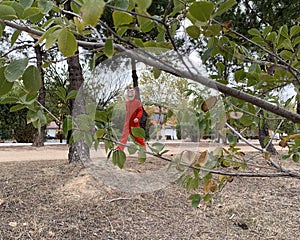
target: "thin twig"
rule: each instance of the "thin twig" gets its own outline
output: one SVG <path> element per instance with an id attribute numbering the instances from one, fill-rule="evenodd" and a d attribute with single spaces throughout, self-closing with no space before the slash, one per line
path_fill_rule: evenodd
<path id="1" fill-rule="evenodd" d="M 219 175 L 223 175 L 241 177 L 250 177 L 254 178 L 261 177 L 267 177 L 271 178 L 276 177 L 292 177 L 299 178 L 300 180 L 300 173 L 291 171 L 283 168 L 274 162 L 274 165 L 272 159 L 270 160 L 275 168 L 281 172 L 273 173 L 264 173 L 242 172 L 227 172 L 219 170 L 207 169 L 202 167 L 198 167 L 192 166 L 188 163 L 180 162 L 180 165 L 184 167 L 189 168 L 194 170 L 206 172 Z M 162 155 L 153 153 L 148 151 L 144 151 L 146 154 L 151 155 L 158 158 L 178 166 L 178 162 L 177 162 L 173 159 L 168 158 L 163 156 Z M 134 149 L 138 151 L 141 150 L 140 148 L 121 143 L 117 141 L 110 139 L 104 137 L 104 138 L 101 139 L 112 142 L 116 144 L 119 144 L 128 148 Z M 264 150 L 252 144 L 244 138 L 241 136 L 245 141 L 248 144 L 254 148 L 262 152 Z M 229 126 L 232 128 L 230 125 Z M 234 129 L 233 130 L 236 132 Z"/>

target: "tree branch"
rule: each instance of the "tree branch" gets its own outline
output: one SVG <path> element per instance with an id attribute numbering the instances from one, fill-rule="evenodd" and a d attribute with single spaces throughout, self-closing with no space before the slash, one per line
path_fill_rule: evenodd
<path id="1" fill-rule="evenodd" d="M 223 93 L 231 96 L 245 101 L 278 115 L 290 120 L 295 123 L 300 123 L 300 115 L 296 113 L 292 112 L 261 99 L 233 88 L 228 87 L 224 84 L 214 81 L 197 73 L 193 73 L 188 68 L 186 72 L 180 65 L 177 69 L 165 62 L 162 62 L 161 56 L 156 56 L 147 51 L 143 49 L 136 49 L 134 50 L 128 49 L 123 46 L 118 44 L 114 44 L 114 48 L 121 52 L 124 52 L 129 57 L 144 63 L 147 65 L 157 68 L 170 73 L 176 76 L 181 76 L 179 77 L 190 79 L 203 85 L 209 88 L 211 88 Z M 40 36 L 42 36 L 44 32 L 33 29 L 26 26 L 22 26 L 16 23 L 5 20 L 0 20 L 0 23 L 4 24 L 13 28 Z M 92 49 L 104 47 L 104 43 L 90 42 L 83 41 L 77 40 L 79 46 L 86 48 Z"/>

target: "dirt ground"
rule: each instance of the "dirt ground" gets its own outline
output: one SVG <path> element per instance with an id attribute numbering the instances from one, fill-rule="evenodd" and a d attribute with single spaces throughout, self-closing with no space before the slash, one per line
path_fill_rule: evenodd
<path id="1" fill-rule="evenodd" d="M 147 158 L 146 164 L 139 164 L 134 156 L 127 159 L 124 170 L 115 169 L 109 162 L 103 159 L 103 152 L 92 152 L 93 163 L 85 167 L 68 164 L 67 160 L 67 146 L 48 146 L 38 149 L 27 146 L 23 147 L 0 147 L 0 240 L 23 239 L 52 239 L 147 239 L 151 240 L 162 239 L 220 239 L 224 240 L 247 239 L 300 239 L 300 180 L 289 178 L 234 178 L 233 182 L 227 184 L 221 192 L 216 195 L 211 205 L 202 204 L 197 208 L 192 208 L 186 191 L 176 183 L 173 172 L 167 171 L 167 162 L 153 157 Z M 254 171 L 261 169 L 269 170 L 260 154 L 252 152 L 245 148 L 246 156 L 249 166 L 255 166 Z M 172 155 L 183 146 L 170 145 Z M 195 148 L 192 144 L 186 143 L 185 147 Z"/>

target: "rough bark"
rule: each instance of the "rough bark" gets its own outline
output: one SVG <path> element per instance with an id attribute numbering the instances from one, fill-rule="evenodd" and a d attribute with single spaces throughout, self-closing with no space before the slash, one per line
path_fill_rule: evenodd
<path id="1" fill-rule="evenodd" d="M 263 116 L 263 112 L 262 110 L 258 112 L 259 117 L 258 130 L 259 128 L 258 134 L 259 142 L 262 148 L 265 148 L 267 143 L 265 143 L 265 139 L 268 138 L 270 139 L 269 131 L 267 123 L 264 118 Z M 266 150 L 272 154 L 277 155 L 275 154 L 279 154 L 278 153 L 276 149 L 272 143 L 272 141 L 267 147 L 267 149 Z"/>
<path id="2" fill-rule="evenodd" d="M 70 109 L 73 118 L 76 118 L 80 114 L 86 113 L 85 108 L 84 93 L 81 87 L 84 81 L 81 64 L 80 66 L 79 52 L 77 51 L 75 55 L 71 57 L 67 58 L 68 69 L 70 85 L 70 90 L 74 90 L 79 92 L 76 98 L 69 101 Z M 68 157 L 69 163 L 84 163 L 90 161 L 90 153 L 89 148 L 84 139 L 76 142 L 69 143 L 70 137 L 72 133 L 72 129 L 68 134 L 67 138 L 67 142 L 69 145 L 69 150 Z M 71 10 L 71 1 L 67 0 L 65 3 L 65 9 L 69 11 Z M 72 15 L 66 14 L 67 19 L 72 19 L 73 17 Z"/>
<path id="3" fill-rule="evenodd" d="M 70 90 L 74 90 L 78 91 L 78 95 L 77 95 L 76 99 L 70 99 L 70 108 L 72 113 L 73 119 L 80 114 L 86 113 L 85 108 L 84 93 L 81 87 L 84 81 L 82 73 L 82 69 L 80 63 L 78 54 L 74 55 L 75 56 L 67 58 L 69 76 L 70 84 Z M 83 138 L 81 141 L 73 142 L 69 145 L 68 159 L 70 163 L 84 163 L 90 160 L 90 155 L 89 148 Z M 69 142 L 72 131 L 70 131 L 67 138 Z"/>
<path id="4" fill-rule="evenodd" d="M 42 61 L 43 55 L 42 50 L 40 45 L 38 45 L 34 47 L 35 52 L 37 61 L 37 67 L 39 70 L 41 77 L 41 86 L 39 90 L 38 100 L 41 105 L 44 106 L 45 106 L 46 93 L 44 82 L 44 72 L 42 68 Z M 46 126 L 42 126 L 41 129 L 36 129 L 32 146 L 39 147 L 40 147 L 44 146 Z"/>

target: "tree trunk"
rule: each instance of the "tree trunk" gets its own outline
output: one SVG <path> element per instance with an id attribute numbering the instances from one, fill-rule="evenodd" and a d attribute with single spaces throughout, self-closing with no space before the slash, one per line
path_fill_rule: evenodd
<path id="1" fill-rule="evenodd" d="M 131 59 L 132 75 L 133 87 L 135 88 L 136 92 L 136 98 L 140 100 L 140 93 L 138 83 L 138 76 L 136 70 L 136 61 L 133 59 Z"/>
<path id="2" fill-rule="evenodd" d="M 71 99 L 69 102 L 70 106 L 70 110 L 74 119 L 80 114 L 86 114 L 85 108 L 84 93 L 81 87 L 84 81 L 83 77 L 82 70 L 80 63 L 78 50 L 74 56 L 67 58 L 70 86 L 70 90 L 74 90 L 78 91 L 76 99 Z M 79 141 L 70 143 L 69 141 L 72 133 L 70 130 L 67 136 L 67 142 L 69 145 L 69 150 L 68 157 L 69 163 L 84 163 L 90 161 L 90 155 L 89 148 L 84 139 L 82 139 Z M 64 6 L 66 10 L 71 11 L 71 0 L 67 0 Z M 73 16 L 69 14 L 66 14 L 66 18 L 73 19 Z"/>
<path id="3" fill-rule="evenodd" d="M 44 106 L 45 106 L 46 91 L 45 89 L 44 82 L 44 73 L 42 67 L 42 59 L 43 55 L 42 50 L 40 45 L 38 45 L 34 47 L 35 52 L 37 61 L 37 67 L 39 70 L 41 77 L 41 86 L 39 90 L 38 100 L 41 105 Z M 46 126 L 42 126 L 41 129 L 36 129 L 32 146 L 39 147 L 40 147 L 44 146 Z"/>
<path id="4" fill-rule="evenodd" d="M 265 140 L 266 138 L 270 139 L 269 131 L 268 126 L 265 120 L 263 115 L 263 111 L 261 109 L 258 114 L 259 116 L 259 121 L 258 125 L 259 133 L 258 131 L 259 142 L 262 148 L 265 148 L 266 145 Z M 271 141 L 266 150 L 272 154 L 277 155 L 275 154 L 279 154 L 278 153 Z"/>
<path id="5" fill-rule="evenodd" d="M 69 76 L 70 84 L 70 90 L 74 90 L 78 91 L 76 99 L 70 99 L 70 109 L 72 113 L 73 118 L 76 118 L 80 114 L 86 114 L 85 107 L 84 92 L 81 87 L 84 81 L 82 73 L 82 69 L 80 63 L 78 54 L 75 55 L 67 59 Z M 76 142 L 72 142 L 69 146 L 69 150 L 68 157 L 69 163 L 84 163 L 90 161 L 90 154 L 88 145 L 85 143 L 84 139 Z M 69 144 L 70 137 L 73 131 L 69 131 L 67 139 Z"/>

